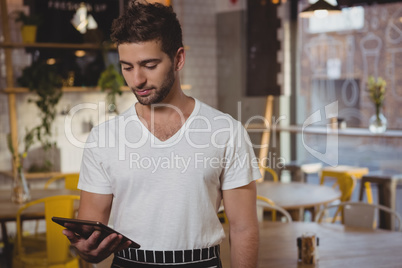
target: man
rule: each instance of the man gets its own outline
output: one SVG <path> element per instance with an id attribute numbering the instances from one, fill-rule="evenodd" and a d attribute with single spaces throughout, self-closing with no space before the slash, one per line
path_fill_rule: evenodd
<path id="1" fill-rule="evenodd" d="M 185 56 L 180 25 L 172 8 L 157 4 L 149 4 L 132 1 L 122 16 L 115 20 L 112 27 L 112 39 L 117 45 L 123 76 L 138 100 L 133 107 L 119 116 L 96 127 L 91 131 L 84 154 L 80 175 L 79 187 L 82 191 L 78 218 L 98 221 L 107 224 L 111 215 L 115 229 L 141 245 L 140 250 L 128 248 L 130 242 L 121 242 L 121 236 L 114 234 L 110 235 L 102 241 L 98 241 L 99 233 L 95 232 L 87 239 L 79 237 L 69 230 L 62 231 L 87 262 L 98 262 L 115 252 L 113 267 L 221 267 L 219 255 L 219 244 L 225 236 L 217 214 L 222 199 L 230 226 L 231 260 L 232 267 L 256 267 L 258 248 L 258 226 L 256 214 L 256 193 L 255 180 L 260 178 L 258 167 L 250 163 L 255 157 L 246 132 L 239 122 L 197 100 L 185 95 L 180 86 L 179 71 L 183 68 Z"/>

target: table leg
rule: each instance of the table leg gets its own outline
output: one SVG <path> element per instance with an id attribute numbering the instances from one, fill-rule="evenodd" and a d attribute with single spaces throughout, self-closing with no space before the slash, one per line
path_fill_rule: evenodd
<path id="1" fill-rule="evenodd" d="M 364 191 L 365 181 L 364 179 L 361 179 L 361 183 L 359 191 L 359 196 L 358 200 L 361 201 L 363 201 L 363 195 Z"/>
<path id="2" fill-rule="evenodd" d="M 293 221 L 299 221 L 300 219 L 300 213 L 299 209 L 290 209 L 292 210 L 288 210 L 289 214 L 290 214 Z"/>
<path id="3" fill-rule="evenodd" d="M 395 180 L 391 180 L 386 183 L 382 184 L 379 185 L 379 204 L 383 205 L 390 208 L 390 209 L 395 210 L 396 204 L 395 197 L 396 199 L 396 188 L 397 184 Z M 386 212 L 380 211 L 379 215 L 380 221 L 379 227 L 383 229 L 385 229 L 394 230 L 395 226 L 395 222 L 394 221 L 393 216 Z"/>
<path id="4" fill-rule="evenodd" d="M 304 221 L 304 209 L 303 208 L 299 208 L 299 221 Z"/>
<path id="5" fill-rule="evenodd" d="M 6 227 L 6 223 L 5 221 L 1 221 L 2 236 L 4 245 L 4 253 L 7 267 L 11 267 L 12 263 L 12 249 L 10 244 L 8 240 L 8 236 Z"/>

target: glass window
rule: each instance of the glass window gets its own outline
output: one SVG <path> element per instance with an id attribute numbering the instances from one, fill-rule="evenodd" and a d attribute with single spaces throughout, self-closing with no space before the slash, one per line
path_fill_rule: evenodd
<path id="1" fill-rule="evenodd" d="M 336 117 L 345 121 L 348 129 L 359 128 L 368 131 L 369 120 L 375 113 L 375 106 L 369 97 L 367 89 L 367 81 L 370 76 L 381 77 L 387 81 L 384 105 L 382 111 L 388 122 L 387 130 L 402 130 L 402 49 L 402 2 L 356 7 L 345 10 L 341 15 L 321 20 L 314 18 L 310 19 L 298 18 L 298 90 L 297 123 L 302 126 L 310 116 L 317 112 L 322 118 L 313 125 L 327 126 L 334 115 L 326 114 L 325 107 L 336 102 L 337 107 Z M 374 170 L 386 166 L 397 159 L 402 159 L 402 139 L 371 136 L 351 136 L 339 135 L 338 156 L 339 164 L 368 166 Z M 327 137 L 323 135 L 305 135 L 303 142 L 299 134 L 297 151 L 299 158 L 310 158 L 317 160 L 306 150 L 307 146 L 325 155 Z M 299 12 L 308 5 L 308 0 L 299 2 Z M 392 167 L 402 170 L 398 164 Z"/>

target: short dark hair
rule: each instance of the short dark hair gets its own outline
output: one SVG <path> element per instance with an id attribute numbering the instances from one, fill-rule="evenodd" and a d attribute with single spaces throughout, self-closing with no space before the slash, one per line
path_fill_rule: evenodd
<path id="1" fill-rule="evenodd" d="M 178 49 L 183 46 L 182 37 L 182 32 L 181 27 L 176 15 L 171 6 L 166 6 L 159 3 L 150 4 L 148 3 L 141 3 L 136 0 L 129 1 L 129 3 L 123 14 L 113 21 L 111 32 L 111 38 L 117 45 L 125 43 L 135 43 L 156 40 L 161 42 L 162 49 L 172 60 Z"/>

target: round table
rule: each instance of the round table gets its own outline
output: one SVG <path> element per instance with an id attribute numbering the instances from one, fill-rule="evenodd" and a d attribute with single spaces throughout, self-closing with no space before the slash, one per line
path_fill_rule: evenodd
<path id="1" fill-rule="evenodd" d="M 257 194 L 269 198 L 277 205 L 291 212 L 295 210 L 299 210 L 299 216 L 303 216 L 303 209 L 313 209 L 313 217 L 314 215 L 314 208 L 318 206 L 327 204 L 341 198 L 341 193 L 339 190 L 323 185 L 294 182 L 287 183 L 275 182 L 262 182 L 257 184 Z M 298 220 L 297 216 L 293 213 L 291 213 L 294 220 Z"/>

